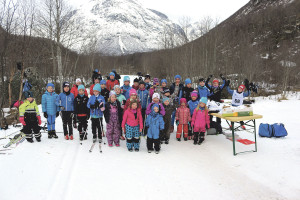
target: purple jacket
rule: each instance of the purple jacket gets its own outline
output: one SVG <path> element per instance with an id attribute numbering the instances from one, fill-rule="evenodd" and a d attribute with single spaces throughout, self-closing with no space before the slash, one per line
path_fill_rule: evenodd
<path id="1" fill-rule="evenodd" d="M 146 115 L 149 115 L 151 113 L 152 109 L 152 105 L 156 103 L 153 102 L 149 104 L 146 110 Z M 159 103 L 157 103 L 160 107 L 159 111 L 160 109 L 160 113 L 163 117 L 165 114 L 165 110 L 163 104 Z"/>

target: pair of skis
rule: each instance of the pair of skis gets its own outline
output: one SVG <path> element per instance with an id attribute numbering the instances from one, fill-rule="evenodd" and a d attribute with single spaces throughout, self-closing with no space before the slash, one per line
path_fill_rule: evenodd
<path id="1" fill-rule="evenodd" d="M 7 148 L 14 144 L 16 144 L 16 146 L 21 143 L 25 140 L 26 136 L 25 134 L 21 132 L 22 133 L 17 134 L 11 139 L 9 143 L 4 146 L 3 147 L 3 148 Z"/>

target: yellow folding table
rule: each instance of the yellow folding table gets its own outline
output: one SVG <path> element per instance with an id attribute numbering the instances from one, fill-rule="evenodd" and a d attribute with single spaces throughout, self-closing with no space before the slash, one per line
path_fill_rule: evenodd
<path id="1" fill-rule="evenodd" d="M 257 148 L 256 131 L 256 119 L 260 119 L 264 117 L 261 115 L 255 114 L 252 116 L 234 117 L 223 117 L 221 114 L 217 113 L 210 113 L 210 115 L 226 120 L 226 123 L 227 121 L 228 125 L 231 125 L 232 135 L 233 148 L 233 152 L 234 156 L 238 154 L 249 152 L 257 152 Z M 255 142 L 255 150 L 249 151 L 240 152 L 236 153 L 235 140 L 235 133 L 241 126 L 236 127 L 235 129 L 234 124 L 234 123 L 239 122 L 244 120 L 245 124 L 243 125 L 250 127 L 251 127 L 254 129 L 253 134 L 254 132 Z M 249 123 L 253 123 L 253 125 L 251 124 Z"/>

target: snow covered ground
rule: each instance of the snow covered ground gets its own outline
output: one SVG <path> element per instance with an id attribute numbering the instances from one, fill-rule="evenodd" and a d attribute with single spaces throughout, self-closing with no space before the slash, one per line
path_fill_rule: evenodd
<path id="1" fill-rule="evenodd" d="M 239 199 L 290 199 L 295 200 L 300 198 L 300 149 L 299 118 L 298 114 L 300 105 L 299 96 L 290 100 L 279 102 L 274 100 L 259 98 L 254 107 L 255 113 L 262 114 L 264 118 L 256 121 L 258 126 L 261 122 L 270 123 L 280 122 L 284 123 L 289 134 L 286 138 L 275 139 L 263 138 L 258 137 L 258 153 L 249 153 L 233 156 L 232 149 L 232 142 L 226 139 L 224 135 L 212 136 L 207 136 L 205 142 L 200 146 L 194 146 L 191 141 L 176 142 L 174 132 L 169 145 L 162 145 L 161 153 L 157 155 L 153 153 L 148 154 L 145 147 L 146 140 L 141 137 L 141 147 L 140 152 L 128 152 L 124 140 L 119 148 L 103 145 L 103 154 L 98 153 L 98 145 L 91 154 L 88 150 L 91 145 L 91 128 L 89 123 L 88 138 L 81 147 L 79 143 L 78 132 L 75 131 L 75 141 L 67 141 L 63 139 L 63 134 L 59 132 L 59 139 L 48 139 L 47 134 L 43 133 L 42 142 L 31 144 L 25 141 L 16 148 L 11 150 L 11 155 L 0 155 L 0 200 L 29 199 L 50 200 L 129 199 L 218 199 L 226 200 Z M 14 131 L 12 128 L 7 131 L 0 131 L 0 138 Z M 62 131 L 62 123 L 59 117 L 57 121 L 57 131 Z M 237 150 L 242 150 L 246 148 L 254 148 L 238 143 Z M 0 140 L 0 150 L 5 143 L 9 140 Z"/>

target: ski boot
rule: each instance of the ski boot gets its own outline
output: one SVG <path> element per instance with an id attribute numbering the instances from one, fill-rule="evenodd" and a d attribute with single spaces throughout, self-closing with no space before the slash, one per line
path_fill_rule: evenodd
<path id="1" fill-rule="evenodd" d="M 26 138 L 26 139 L 29 143 L 33 143 L 34 142 L 32 138 Z"/>
<path id="2" fill-rule="evenodd" d="M 48 131 L 48 138 L 51 139 L 53 137 L 52 132 L 53 131 Z"/>

